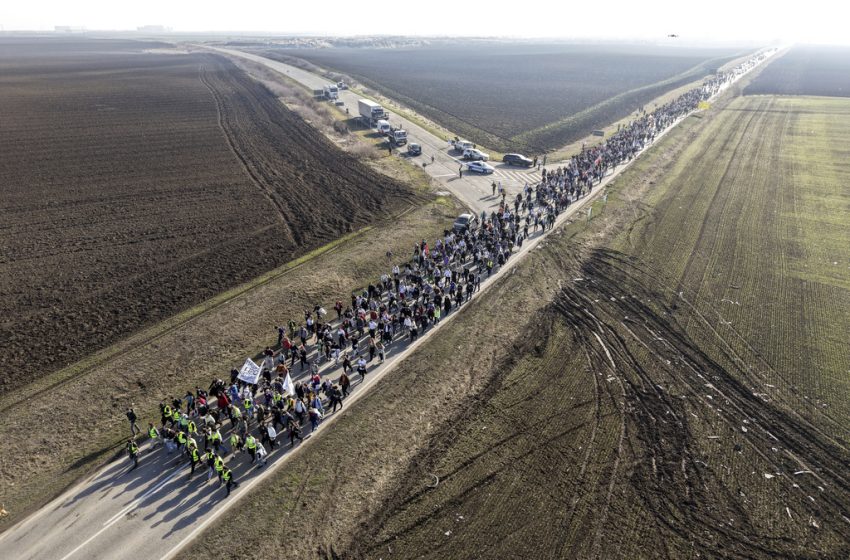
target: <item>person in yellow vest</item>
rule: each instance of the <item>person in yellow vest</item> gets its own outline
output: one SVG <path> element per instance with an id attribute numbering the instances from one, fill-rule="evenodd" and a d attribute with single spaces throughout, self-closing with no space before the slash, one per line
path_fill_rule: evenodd
<path id="1" fill-rule="evenodd" d="M 173 408 L 171 417 L 173 426 L 174 426 L 176 430 L 179 426 L 180 424 L 181 415 L 179 411 L 180 410 L 174 409 Z"/>
<path id="2" fill-rule="evenodd" d="M 231 434 L 229 441 L 230 442 L 231 452 L 235 454 L 238 451 L 242 451 L 244 444 L 241 437 L 235 432 Z"/>
<path id="3" fill-rule="evenodd" d="M 248 435 L 245 441 L 245 447 L 250 455 L 251 457 L 251 465 L 255 462 L 256 458 L 257 442 L 253 435 Z"/>
<path id="4" fill-rule="evenodd" d="M 224 461 L 220 456 L 216 455 L 214 462 L 214 467 L 219 479 L 219 487 L 223 482 L 222 475 L 224 468 Z"/>
<path id="5" fill-rule="evenodd" d="M 209 441 L 212 445 L 216 453 L 218 453 L 220 449 L 222 442 L 222 436 L 219 429 L 216 424 L 215 430 L 211 432 L 209 437 Z"/>
<path id="6" fill-rule="evenodd" d="M 246 415 L 250 421 L 253 417 L 253 401 L 250 396 L 251 395 L 247 395 L 243 400 L 243 406 L 245 410 Z"/>
<path id="7" fill-rule="evenodd" d="M 133 461 L 134 465 L 131 470 L 138 467 L 138 463 L 139 447 L 135 442 L 133 438 L 129 438 L 127 444 L 127 449 L 129 457 Z"/>
<path id="8" fill-rule="evenodd" d="M 190 454 L 191 469 L 187 479 L 191 480 L 193 474 L 196 467 L 200 462 L 200 454 L 198 450 L 197 446 L 191 447 L 189 452 Z"/>
<path id="9" fill-rule="evenodd" d="M 198 433 L 196 424 L 193 420 L 189 420 L 187 424 L 187 430 L 190 435 L 194 435 Z"/>
<path id="10" fill-rule="evenodd" d="M 171 420 L 172 410 L 170 405 L 161 402 L 160 407 L 162 419 L 161 417 L 161 426 L 165 426 L 166 422 Z"/>
<path id="11" fill-rule="evenodd" d="M 226 497 L 230 495 L 231 486 L 238 487 L 239 485 L 235 480 L 231 471 L 229 468 L 225 467 L 222 473 L 222 478 L 226 485 Z"/>
<path id="12" fill-rule="evenodd" d="M 161 444 L 160 434 L 153 424 L 154 423 L 149 423 L 148 430 L 148 434 L 149 438 L 152 442 L 151 449 L 155 448 L 157 445 Z"/>
<path id="13" fill-rule="evenodd" d="M 214 468 L 216 456 L 212 449 L 208 449 L 205 453 L 204 457 L 208 468 L 208 474 L 207 481 L 209 481 L 212 477 L 215 472 L 215 468 Z"/>
<path id="14" fill-rule="evenodd" d="M 186 436 L 184 432 L 181 431 L 177 433 L 176 439 L 178 446 L 178 451 L 182 452 L 187 442 L 187 440 Z"/>

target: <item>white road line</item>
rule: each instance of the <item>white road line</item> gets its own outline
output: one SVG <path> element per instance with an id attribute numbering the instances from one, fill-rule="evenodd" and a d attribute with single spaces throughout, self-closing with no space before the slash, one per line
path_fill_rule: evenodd
<path id="1" fill-rule="evenodd" d="M 104 523 L 104 527 L 112 524 L 115 520 L 131 510 L 146 498 L 157 491 L 176 475 L 182 469 L 178 465 L 170 475 L 150 489 L 141 496 L 132 502 L 118 513 Z"/>
<path id="2" fill-rule="evenodd" d="M 177 467 L 172 474 L 138 498 L 105 523 L 101 529 L 59 560 L 66 560 L 72 556 L 121 519 L 127 513 L 136 507 L 149 496 L 161 488 L 176 475 L 180 474 L 180 467 Z"/>

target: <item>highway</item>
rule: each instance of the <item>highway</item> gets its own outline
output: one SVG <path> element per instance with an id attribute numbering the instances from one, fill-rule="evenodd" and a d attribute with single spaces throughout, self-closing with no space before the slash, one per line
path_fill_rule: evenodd
<path id="1" fill-rule="evenodd" d="M 497 210 L 500 197 L 492 196 L 492 181 L 500 182 L 510 195 L 519 192 L 526 183 L 534 185 L 541 178 L 540 170 L 505 165 L 499 161 L 487 162 L 497 170 L 492 174 L 486 175 L 467 172 L 464 165 L 463 178 L 459 177 L 458 169 L 463 163 L 454 151 L 450 151 L 448 143 L 425 129 L 395 114 L 385 107 L 390 114 L 389 121 L 393 126 L 404 128 L 408 133 L 408 141 L 420 144 L 424 154 L 411 159 L 418 165 L 426 163 L 424 170 L 464 203 L 478 214 Z M 232 49 L 215 48 L 216 51 L 262 64 L 296 81 L 312 90 L 318 90 L 330 83 L 327 79 L 299 68 L 260 56 Z M 345 104 L 340 108 L 348 110 L 350 115 L 359 115 L 358 100 L 363 97 L 349 90 L 340 90 L 339 99 Z M 407 158 L 403 148 L 394 152 L 400 157 Z M 435 158 L 432 165 L 431 156 Z"/>
<path id="2" fill-rule="evenodd" d="M 133 469 L 125 454 L 64 493 L 42 509 L 0 535 L 1 557 L 18 560 L 43 559 L 68 560 L 72 559 L 139 560 L 170 558 L 214 520 L 240 502 L 250 489 L 276 470 L 285 467 L 288 458 L 298 453 L 324 430 L 331 429 L 340 414 L 328 415 L 315 433 L 309 435 L 309 426 L 304 429 L 307 440 L 291 449 L 283 434 L 277 436 L 281 447 L 270 452 L 268 465 L 262 468 L 248 464 L 248 455 L 226 455 L 226 461 L 241 484 L 228 498 L 215 479 L 208 482 L 205 468 L 200 468 L 190 481 L 188 464 L 162 449 L 150 450 L 150 442 L 143 445 L 139 468 Z M 456 178 L 457 164 L 447 153 L 447 144 L 421 128 L 410 125 L 408 129 L 414 141 L 423 145 L 426 157 L 432 149 L 438 164 L 426 168 L 437 180 L 476 210 L 490 210 L 497 201 L 490 194 L 490 177 Z M 385 364 L 371 368 L 365 383 L 355 383 L 353 394 L 345 400 L 345 408 L 349 407 L 440 328 L 462 312 L 461 308 L 430 329 L 412 345 L 396 346 Z M 558 225 L 583 212 L 587 204 L 603 193 L 606 185 L 629 166 L 631 161 L 608 174 L 601 185 L 594 187 L 592 195 L 579 200 L 557 217 Z M 478 297 L 489 289 L 500 275 L 505 274 L 547 236 L 536 234 L 492 277 L 483 281 Z M 252 55 L 243 55 L 289 75 L 311 87 L 319 87 L 323 81 L 307 72 Z M 346 91 L 343 101 L 356 107 L 356 95 Z M 331 373 L 331 364 L 324 364 L 321 373 Z"/>

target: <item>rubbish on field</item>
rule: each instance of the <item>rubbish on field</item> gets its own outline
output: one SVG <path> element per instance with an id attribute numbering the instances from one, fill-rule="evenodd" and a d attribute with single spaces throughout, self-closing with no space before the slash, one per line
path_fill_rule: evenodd
<path id="1" fill-rule="evenodd" d="M 431 484 L 427 485 L 430 488 L 437 488 L 437 487 L 439 483 L 439 477 L 433 473 L 429 473 L 431 477 L 435 478 L 434 479 L 434 483 L 432 486 Z"/>
<path id="2" fill-rule="evenodd" d="M 450 536 L 452 532 L 453 531 L 449 530 L 444 533 L 446 536 Z"/>
<path id="3" fill-rule="evenodd" d="M 790 508 L 786 506 L 786 508 L 785 508 L 789 518 L 793 520 L 793 518 L 790 511 Z"/>
<path id="4" fill-rule="evenodd" d="M 712 436 L 707 436 L 708 439 L 718 439 L 721 437 L 717 435 L 710 435 Z"/>
<path id="5" fill-rule="evenodd" d="M 794 472 L 794 475 L 809 474 L 813 474 L 812 471 L 808 470 L 802 470 Z"/>
<path id="6" fill-rule="evenodd" d="M 764 473 L 763 477 L 764 476 L 767 479 L 771 479 L 775 477 L 775 475 L 768 473 Z"/>

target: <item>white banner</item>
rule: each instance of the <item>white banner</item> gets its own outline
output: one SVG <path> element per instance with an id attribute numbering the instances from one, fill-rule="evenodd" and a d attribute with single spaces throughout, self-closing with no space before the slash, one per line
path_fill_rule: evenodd
<path id="1" fill-rule="evenodd" d="M 288 372 L 283 383 L 283 388 L 284 392 L 290 396 L 294 396 L 296 394 L 293 383 L 291 377 Z"/>
<path id="2" fill-rule="evenodd" d="M 240 370 L 238 377 L 239 380 L 251 384 L 256 384 L 261 374 L 261 367 L 258 365 L 249 358 L 248 357 Z"/>

